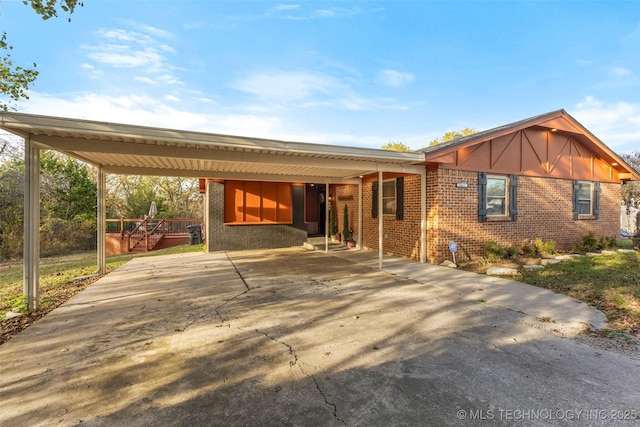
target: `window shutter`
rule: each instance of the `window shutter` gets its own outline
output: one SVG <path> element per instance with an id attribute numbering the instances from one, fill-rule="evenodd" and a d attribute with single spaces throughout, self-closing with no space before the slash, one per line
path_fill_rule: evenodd
<path id="1" fill-rule="evenodd" d="M 600 192 L 601 194 L 600 186 L 600 182 L 595 182 L 594 185 L 594 191 L 593 198 L 594 196 L 593 204 L 593 208 L 595 220 L 599 218 L 600 202 Z"/>
<path id="2" fill-rule="evenodd" d="M 478 175 L 478 222 L 486 222 L 486 217 L 487 213 L 486 206 L 486 197 L 487 175 L 485 172 L 479 172 Z"/>
<path id="3" fill-rule="evenodd" d="M 396 220 L 403 220 L 404 212 L 404 177 L 397 177 L 396 180 Z"/>
<path id="4" fill-rule="evenodd" d="M 509 201 L 509 205 L 510 221 L 517 221 L 517 175 L 510 175 Z"/>
<path id="5" fill-rule="evenodd" d="M 578 196 L 579 184 L 577 180 L 573 180 L 573 220 L 577 220 L 579 215 L 578 200 Z"/>
<path id="6" fill-rule="evenodd" d="M 378 216 L 378 181 L 374 181 L 372 184 L 372 218 L 377 218 Z"/>

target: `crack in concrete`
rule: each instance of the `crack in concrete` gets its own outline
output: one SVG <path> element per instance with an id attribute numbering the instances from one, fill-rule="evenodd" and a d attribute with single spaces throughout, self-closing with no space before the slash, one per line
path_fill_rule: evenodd
<path id="1" fill-rule="evenodd" d="M 287 347 L 289 355 L 293 356 L 293 361 L 289 362 L 290 367 L 297 366 L 302 374 L 313 381 L 317 390 L 322 397 L 326 405 L 331 407 L 334 418 L 341 423 L 348 426 L 349 424 L 338 416 L 338 409 L 336 404 L 328 400 L 327 396 L 324 392 L 320 384 L 313 375 L 306 373 L 298 357 L 297 353 L 290 344 L 284 342 L 279 340 L 265 332 L 256 329 L 255 331 L 263 335 L 272 341 L 283 346 Z"/>
<path id="2" fill-rule="evenodd" d="M 289 355 L 293 356 L 293 360 L 289 362 L 290 368 L 297 365 L 301 373 L 306 377 L 311 379 L 315 385 L 316 388 L 322 397 L 326 405 L 331 406 L 334 418 L 341 423 L 348 426 L 349 424 L 338 416 L 337 404 L 329 401 L 327 397 L 319 383 L 313 375 L 307 374 L 304 370 L 296 352 L 290 344 L 280 341 L 266 332 L 255 329 L 256 332 L 263 335 L 267 338 L 276 343 L 285 346 L 288 350 Z M 222 323 L 226 322 L 228 319 L 221 314 L 219 310 L 231 301 L 251 291 L 251 287 L 247 283 L 242 274 L 225 251 L 226 256 L 245 286 L 246 290 L 213 309 L 220 318 Z M 328 284 L 324 286 L 328 288 Z"/>

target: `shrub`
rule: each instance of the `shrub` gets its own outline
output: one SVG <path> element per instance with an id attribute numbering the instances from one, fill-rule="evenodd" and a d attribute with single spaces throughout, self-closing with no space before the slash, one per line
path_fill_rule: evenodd
<path id="1" fill-rule="evenodd" d="M 551 240 L 545 241 L 541 238 L 536 238 L 533 240 L 533 244 L 536 253 L 540 255 L 543 254 L 551 254 L 555 253 L 555 245 L 556 247 L 555 241 Z"/>
<path id="2" fill-rule="evenodd" d="M 488 241 L 485 243 L 485 247 L 487 254 L 487 258 L 490 260 L 498 260 L 504 258 L 505 254 L 504 248 L 494 241 Z"/>
<path id="3" fill-rule="evenodd" d="M 522 246 L 522 253 L 525 255 L 532 255 L 535 251 L 535 250 L 528 242 L 524 242 Z"/>
<path id="4" fill-rule="evenodd" d="M 589 231 L 589 233 L 581 238 L 581 242 L 574 244 L 574 249 L 579 252 L 591 252 L 600 249 L 598 240 L 593 231 Z"/>
<path id="5" fill-rule="evenodd" d="M 514 258 L 518 256 L 519 254 L 519 250 L 516 246 L 512 245 L 507 249 L 507 254 L 510 258 Z"/>

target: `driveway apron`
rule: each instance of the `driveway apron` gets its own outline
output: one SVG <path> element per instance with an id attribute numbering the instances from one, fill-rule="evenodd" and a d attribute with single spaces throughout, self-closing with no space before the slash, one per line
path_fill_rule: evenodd
<path id="1" fill-rule="evenodd" d="M 607 425 L 616 417 L 632 417 L 640 408 L 640 362 L 623 355 L 596 348 L 550 332 L 550 326 L 526 312 L 445 286 L 445 279 L 435 280 L 441 269 L 421 278 L 369 268 L 364 260 L 297 249 L 175 255 L 135 259 L 100 280 L 0 347 L 0 425 L 181 426 L 206 425 L 369 426 L 406 425 Z M 474 275 L 461 275 L 456 280 L 473 281 Z M 563 331 L 568 337 L 574 328 Z M 467 283 L 471 290 L 479 284 Z"/>

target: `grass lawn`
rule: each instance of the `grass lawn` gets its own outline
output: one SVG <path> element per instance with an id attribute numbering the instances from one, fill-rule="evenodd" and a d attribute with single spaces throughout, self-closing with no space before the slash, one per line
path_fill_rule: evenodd
<path id="1" fill-rule="evenodd" d="M 620 253 L 591 257 L 577 258 L 546 267 L 542 270 L 524 271 L 519 281 L 565 294 L 585 302 L 603 311 L 607 317 L 611 328 L 638 336 L 640 335 L 640 252 Z"/>
<path id="2" fill-rule="evenodd" d="M 97 269 L 97 261 L 95 251 L 64 256 L 41 258 L 40 263 L 40 311 L 14 319 L 5 320 L 6 313 L 10 311 L 26 312 L 25 300 L 23 293 L 23 260 L 0 263 L 0 344 L 7 340 L 12 334 L 17 332 L 63 303 L 101 277 L 93 274 Z M 107 257 L 107 273 L 136 257 L 165 255 L 169 254 L 204 251 L 204 244 L 198 245 L 183 245 L 155 251 L 144 254 L 126 255 L 120 255 Z"/>

